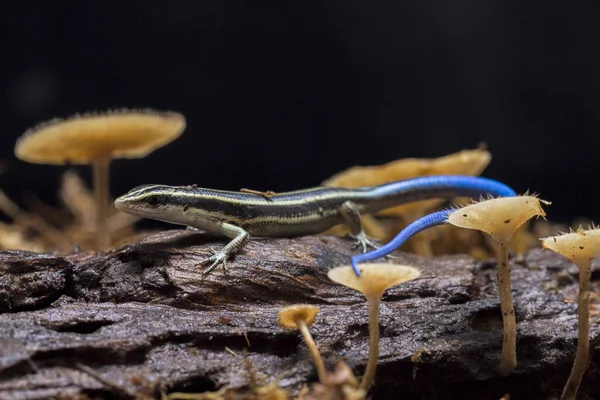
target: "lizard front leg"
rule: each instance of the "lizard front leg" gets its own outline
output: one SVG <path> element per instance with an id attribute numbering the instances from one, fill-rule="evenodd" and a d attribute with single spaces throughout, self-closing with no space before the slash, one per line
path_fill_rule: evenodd
<path id="1" fill-rule="evenodd" d="M 346 201 L 339 207 L 339 212 L 345 223 L 350 228 L 350 235 L 356 242 L 353 247 L 354 249 L 361 247 L 363 253 L 367 253 L 368 247 L 379 248 L 380 246 L 375 239 L 368 237 L 363 230 L 360 213 L 355 203 L 351 201 Z"/>
<path id="2" fill-rule="evenodd" d="M 236 225 L 226 222 L 221 222 L 219 226 L 219 231 L 225 236 L 232 239 L 229 243 L 217 251 L 213 250 L 213 255 L 201 261 L 198 265 L 205 265 L 210 264 L 204 272 L 204 276 L 208 274 L 221 263 L 227 273 L 227 268 L 226 264 L 228 259 L 244 247 L 250 241 L 250 234 L 242 228 Z"/>

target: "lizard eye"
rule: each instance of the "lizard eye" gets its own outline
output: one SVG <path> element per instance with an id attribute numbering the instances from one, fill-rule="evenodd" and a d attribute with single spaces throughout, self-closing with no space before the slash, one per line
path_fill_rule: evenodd
<path id="1" fill-rule="evenodd" d="M 154 195 L 146 198 L 146 200 L 145 200 L 147 205 L 154 208 L 159 206 L 161 203 L 162 202 L 160 196 Z"/>

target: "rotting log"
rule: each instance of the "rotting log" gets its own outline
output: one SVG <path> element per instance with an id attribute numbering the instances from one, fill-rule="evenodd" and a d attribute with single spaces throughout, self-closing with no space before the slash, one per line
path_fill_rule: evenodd
<path id="1" fill-rule="evenodd" d="M 91 398 L 129 398 L 142 393 L 158 396 L 159 390 L 195 392 L 214 390 L 225 385 L 232 388 L 246 388 L 250 380 L 242 356 L 245 347 L 259 379 L 266 383 L 280 378 L 279 385 L 295 394 L 305 383 L 316 382 L 316 373 L 299 334 L 277 327 L 277 313 L 284 305 L 311 302 L 322 309 L 311 329 L 330 370 L 336 361 L 344 358 L 358 376 L 364 371 L 368 351 L 367 308 L 359 294 L 330 282 L 325 274 L 331 267 L 349 263 L 351 241 L 331 236 L 310 236 L 293 239 L 255 239 L 228 266 L 228 274 L 220 267 L 205 278 L 196 264 L 224 241 L 217 237 L 185 231 L 166 231 L 107 253 L 79 253 L 65 257 L 14 251 L 0 252 L 0 399 Z M 373 392 L 375 398 L 434 399 L 499 398 L 508 392 L 515 398 L 546 398 L 560 393 L 571 366 L 576 346 L 576 305 L 564 299 L 575 299 L 577 269 L 555 253 L 532 250 L 524 256 L 511 259 L 514 302 L 517 316 L 518 368 L 506 378 L 498 377 L 502 322 L 496 288 L 494 261 L 480 263 L 466 256 L 420 257 L 401 253 L 391 262 L 418 266 L 423 277 L 386 291 L 382 307 L 380 360 Z M 600 399 L 599 353 L 594 353 L 590 370 L 584 377 L 579 393 Z M 598 338 L 600 306 L 592 304 L 592 341 Z M 598 273 L 593 283 L 598 290 Z"/>

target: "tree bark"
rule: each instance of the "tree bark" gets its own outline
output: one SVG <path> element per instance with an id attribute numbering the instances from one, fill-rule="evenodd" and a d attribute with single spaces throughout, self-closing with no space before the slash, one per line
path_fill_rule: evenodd
<path id="1" fill-rule="evenodd" d="M 0 399 L 76 398 L 80 396 L 127 398 L 158 395 L 160 390 L 194 392 L 215 390 L 223 386 L 242 390 L 250 381 L 243 357 L 244 348 L 257 374 L 256 379 L 265 383 L 280 379 L 279 385 L 294 394 L 305 384 L 318 380 L 311 359 L 299 333 L 277 327 L 277 312 L 286 305 L 301 303 L 316 304 L 321 310 L 311 330 L 330 371 L 337 360 L 345 359 L 358 377 L 363 374 L 369 351 L 367 302 L 358 293 L 330 282 L 325 273 L 332 267 L 349 263 L 352 241 L 330 236 L 308 236 L 295 239 L 254 239 L 228 266 L 228 276 L 221 266 L 204 279 L 198 262 L 211 254 L 210 248 L 224 243 L 222 239 L 188 231 L 166 231 L 107 253 L 79 253 L 64 257 L 15 251 L 0 252 Z M 466 256 L 422 257 L 401 253 L 392 262 L 420 267 L 422 277 L 386 291 L 381 307 L 381 337 L 379 361 L 372 394 L 377 398 L 432 399 L 500 398 L 508 392 L 515 398 L 542 398 L 560 393 L 568 376 L 577 344 L 577 306 L 564 298 L 576 300 L 576 267 L 553 252 L 534 251 L 510 260 L 513 297 L 517 321 L 517 369 L 504 379 L 497 372 L 502 343 L 502 320 L 495 279 L 495 261 L 478 262 Z M 593 353 L 591 370 L 585 374 L 579 392 L 594 398 L 600 397 L 599 352 Z M 598 339 L 598 304 L 591 302 L 591 340 Z M 598 287 L 596 273 L 591 287 Z"/>

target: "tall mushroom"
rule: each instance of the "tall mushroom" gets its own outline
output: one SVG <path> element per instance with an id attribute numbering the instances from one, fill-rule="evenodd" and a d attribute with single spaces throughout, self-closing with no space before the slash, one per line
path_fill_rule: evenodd
<path id="1" fill-rule="evenodd" d="M 57 119 L 44 123 L 29 130 L 18 139 L 15 148 L 15 155 L 23 161 L 42 164 L 91 164 L 93 169 L 94 191 L 97 210 L 96 218 L 97 240 L 97 250 L 106 250 L 110 245 L 110 238 L 107 221 L 110 213 L 109 165 L 112 158 L 141 158 L 179 137 L 186 125 L 184 117 L 180 114 L 172 112 L 161 113 L 150 110 L 119 110 L 105 113 L 80 115 L 63 120 Z"/>
<path id="2" fill-rule="evenodd" d="M 360 292 L 365 296 L 368 303 L 369 315 L 369 335 L 370 339 L 369 356 L 366 369 L 359 388 L 368 391 L 374 379 L 376 370 L 379 351 L 379 309 L 381 298 L 385 290 L 396 285 L 416 278 L 420 276 L 420 271 L 413 267 L 407 266 L 383 263 L 374 263 L 365 265 L 361 267 L 361 276 L 356 276 L 352 266 L 344 266 L 333 268 L 328 272 L 328 276 L 332 281 L 351 288 Z"/>
<path id="3" fill-rule="evenodd" d="M 587 368 L 589 360 L 589 331 L 590 327 L 589 320 L 589 303 L 591 279 L 592 272 L 591 268 L 594 257 L 600 253 L 600 229 L 594 229 L 584 230 L 580 228 L 575 232 L 542 239 L 542 248 L 550 249 L 566 257 L 578 266 L 579 272 L 578 321 L 578 343 L 575 360 L 570 375 L 562 393 L 561 400 L 574 399 L 583 376 Z"/>
<path id="4" fill-rule="evenodd" d="M 503 344 L 499 371 L 502 376 L 508 375 L 517 365 L 516 352 L 516 326 L 514 310 L 511 294 L 510 269 L 508 262 L 508 251 L 513 233 L 524 223 L 535 216 L 546 216 L 541 206 L 541 200 L 535 196 L 524 196 L 496 198 L 482 201 L 458 209 L 448 214 L 447 222 L 456 226 L 469 229 L 476 229 L 490 234 L 496 243 L 497 251 L 497 272 L 498 288 L 503 320 Z"/>

